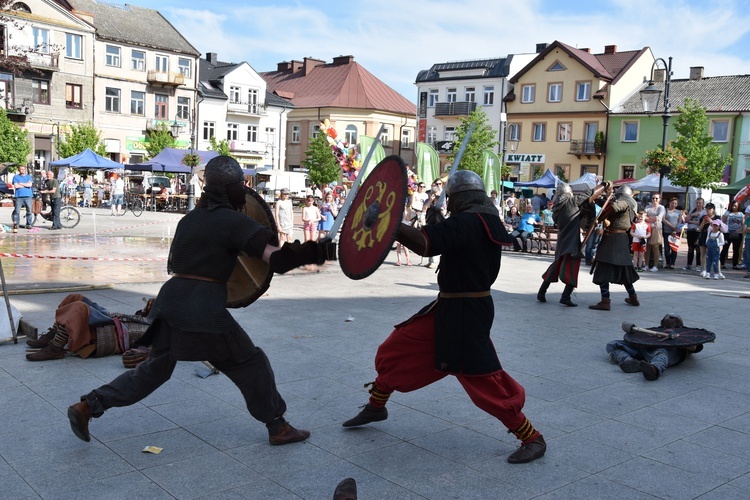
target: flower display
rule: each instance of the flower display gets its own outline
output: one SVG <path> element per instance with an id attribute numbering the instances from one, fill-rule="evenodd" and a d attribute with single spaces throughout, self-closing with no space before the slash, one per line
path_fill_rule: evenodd
<path id="1" fill-rule="evenodd" d="M 660 145 L 651 150 L 647 150 L 645 155 L 641 162 L 642 166 L 646 169 L 649 174 L 658 173 L 664 175 L 670 172 L 678 172 L 686 169 L 686 159 L 679 150 L 668 144 L 663 150 Z"/>
<path id="2" fill-rule="evenodd" d="M 357 146 L 337 138 L 337 133 L 327 118 L 319 124 L 321 131 L 326 134 L 326 138 L 332 148 L 333 153 L 342 168 L 343 176 L 347 180 L 352 181 L 357 177 L 359 170 L 362 166 L 361 155 L 357 150 Z"/>

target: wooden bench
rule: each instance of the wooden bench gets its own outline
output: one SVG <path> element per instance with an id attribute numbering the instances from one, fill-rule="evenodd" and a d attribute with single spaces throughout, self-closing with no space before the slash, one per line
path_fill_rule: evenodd
<path id="1" fill-rule="evenodd" d="M 541 255 L 543 247 L 547 255 L 551 250 L 555 251 L 552 247 L 552 243 L 556 243 L 557 241 L 558 230 L 554 227 L 547 226 L 538 232 L 535 231 L 533 236 L 529 238 L 530 246 L 530 251 L 534 251 L 536 245 L 537 253 Z"/>

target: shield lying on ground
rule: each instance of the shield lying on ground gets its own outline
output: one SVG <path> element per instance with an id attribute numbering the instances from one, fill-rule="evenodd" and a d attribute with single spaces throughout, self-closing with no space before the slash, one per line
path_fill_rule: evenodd
<path id="1" fill-rule="evenodd" d="M 246 307 L 262 296 L 269 287 L 273 275 L 269 265 L 259 258 L 249 256 L 244 252 L 240 252 L 232 274 L 227 284 L 227 307 L 232 308 Z M 274 217 L 269 207 L 259 194 L 252 189 L 247 188 L 245 205 L 242 212 L 246 215 L 267 228 L 277 235 L 277 229 Z"/>
<path id="2" fill-rule="evenodd" d="M 671 338 L 653 335 L 643 332 L 629 332 L 624 335 L 624 340 L 636 345 L 654 348 L 665 347 L 688 347 L 714 341 L 716 337 L 714 333 L 704 329 L 685 327 L 668 328 L 657 326 L 648 329 L 667 334 L 671 334 Z"/>
<path id="3" fill-rule="evenodd" d="M 386 158 L 379 163 L 358 189 L 342 228 L 339 240 L 339 261 L 344 274 L 354 280 L 362 279 L 373 273 L 381 264 L 391 249 L 398 226 L 402 221 L 407 193 L 406 166 L 400 157 L 393 155 Z"/>

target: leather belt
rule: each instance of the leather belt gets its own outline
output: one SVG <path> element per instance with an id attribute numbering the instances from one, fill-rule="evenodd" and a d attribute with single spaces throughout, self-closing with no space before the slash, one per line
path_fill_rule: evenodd
<path id="1" fill-rule="evenodd" d="M 196 275 L 179 273 L 173 273 L 172 276 L 173 277 L 185 279 L 196 280 L 209 282 L 221 284 L 225 284 L 225 282 L 214 278 Z"/>
<path id="2" fill-rule="evenodd" d="M 490 289 L 485 291 L 475 292 L 439 292 L 439 298 L 451 299 L 454 298 L 476 298 L 487 297 L 491 295 Z"/>
<path id="3" fill-rule="evenodd" d="M 623 229 L 606 229 L 605 232 L 611 234 L 619 234 L 626 233 L 627 231 Z"/>

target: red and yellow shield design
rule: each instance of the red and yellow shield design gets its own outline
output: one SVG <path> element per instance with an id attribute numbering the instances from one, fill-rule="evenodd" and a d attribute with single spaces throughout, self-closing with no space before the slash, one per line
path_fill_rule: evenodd
<path id="1" fill-rule="evenodd" d="M 403 217 L 407 193 L 406 166 L 401 158 L 394 155 L 384 159 L 374 168 L 356 192 L 348 216 L 344 222 L 339 240 L 339 259 L 341 267 L 346 276 L 355 280 L 366 278 L 378 268 L 390 251 L 395 238 L 396 230 Z"/>

